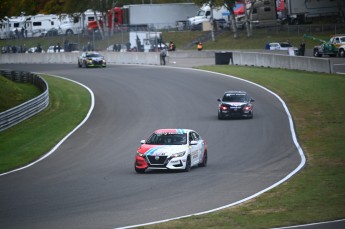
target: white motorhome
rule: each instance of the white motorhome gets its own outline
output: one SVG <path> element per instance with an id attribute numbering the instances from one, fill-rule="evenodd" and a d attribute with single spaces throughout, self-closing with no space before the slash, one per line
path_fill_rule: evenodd
<path id="1" fill-rule="evenodd" d="M 57 36 L 57 34 L 58 28 L 60 24 L 58 15 L 52 15 L 54 14 L 49 15 L 37 14 L 39 15 L 31 16 L 27 17 L 25 25 L 25 36 L 28 37 L 41 37 L 49 35 L 50 32 L 56 33 Z"/>
<path id="2" fill-rule="evenodd" d="M 6 17 L 1 21 L 0 22 L 0 39 L 4 39 L 17 38 L 23 37 L 24 33 L 24 31 L 23 29 L 25 26 L 26 17 L 24 16 L 21 16 L 17 17 L 12 17 L 8 18 Z"/>
<path id="3" fill-rule="evenodd" d="M 192 29 L 195 28 L 201 29 L 203 23 L 206 22 L 210 22 L 211 18 L 211 16 L 213 16 L 213 20 L 224 20 L 225 22 L 229 22 L 229 11 L 224 7 L 225 6 L 212 8 L 212 12 L 211 13 L 211 8 L 209 4 L 204 4 L 197 12 L 195 16 L 188 19 L 190 25 Z"/>
<path id="4" fill-rule="evenodd" d="M 131 47 L 129 47 L 133 50 L 147 52 L 153 51 L 157 51 L 158 48 L 163 48 L 166 46 L 163 44 L 162 37 L 162 33 L 160 32 L 154 32 L 140 31 L 136 31 L 134 32 L 130 32 L 129 36 L 129 40 Z"/>

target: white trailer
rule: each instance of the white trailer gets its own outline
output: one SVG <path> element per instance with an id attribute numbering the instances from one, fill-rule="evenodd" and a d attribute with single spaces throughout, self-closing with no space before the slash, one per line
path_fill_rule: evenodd
<path id="1" fill-rule="evenodd" d="M 336 16 L 344 14 L 345 8 L 345 0 L 285 0 L 285 6 L 286 10 L 285 12 L 290 24 L 300 24 L 305 22 L 311 19 L 316 17 L 329 16 Z M 283 1 L 279 0 L 277 1 Z"/>
<path id="2" fill-rule="evenodd" d="M 193 3 L 168 3 L 166 4 L 149 4 L 127 5 L 123 6 L 124 14 L 124 24 L 135 25 L 139 25 L 146 24 L 155 28 L 155 29 L 170 28 L 174 28 L 178 27 L 177 22 L 187 22 L 189 17 L 192 17 L 199 8 Z"/>

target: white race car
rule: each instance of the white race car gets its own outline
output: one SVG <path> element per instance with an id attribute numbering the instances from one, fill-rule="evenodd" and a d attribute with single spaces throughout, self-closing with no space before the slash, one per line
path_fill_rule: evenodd
<path id="1" fill-rule="evenodd" d="M 148 169 L 182 170 L 188 172 L 194 166 L 198 166 L 205 167 L 207 164 L 207 147 L 206 142 L 196 131 L 188 129 L 160 129 L 153 132 L 153 134 L 146 140 L 141 140 L 141 145 L 136 152 L 135 163 L 135 171 L 138 173 L 143 173 Z"/>

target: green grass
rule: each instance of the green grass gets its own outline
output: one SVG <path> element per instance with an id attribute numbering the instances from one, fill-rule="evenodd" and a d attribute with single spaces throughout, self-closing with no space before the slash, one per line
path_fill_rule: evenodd
<path id="1" fill-rule="evenodd" d="M 31 84 L 21 83 L 16 83 L 0 75 L 0 108 L 0 112 L 2 112 L 6 110 L 16 106 L 39 95 L 41 93 L 39 89 L 35 86 Z"/>
<path id="2" fill-rule="evenodd" d="M 50 103 L 47 109 L 35 116 L 23 122 L 4 131 L 0 132 L 0 173 L 8 171 L 22 166 L 34 161 L 46 153 L 66 135 L 79 124 L 89 110 L 91 98 L 86 89 L 72 82 L 45 75 L 43 78 L 49 83 Z M 4 92 L 0 90 L 0 96 Z"/>

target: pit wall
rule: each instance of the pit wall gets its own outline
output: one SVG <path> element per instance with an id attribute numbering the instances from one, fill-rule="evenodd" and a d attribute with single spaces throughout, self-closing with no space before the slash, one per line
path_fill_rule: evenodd
<path id="1" fill-rule="evenodd" d="M 232 63 L 235 65 L 253 66 L 264 67 L 278 68 L 298 70 L 308 71 L 312 72 L 331 73 L 333 72 L 331 63 L 329 59 L 325 58 L 321 58 L 302 56 L 292 56 L 280 54 L 275 54 L 252 52 L 232 52 Z"/>
<path id="2" fill-rule="evenodd" d="M 223 51 L 227 53 L 232 53 L 232 59 L 226 64 L 232 64 L 236 65 L 265 67 L 291 69 L 309 71 L 313 72 L 332 73 L 332 66 L 329 59 L 304 56 L 290 56 L 279 52 L 247 51 Z M 41 64 L 56 63 L 77 64 L 77 60 L 80 53 L 69 53 L 35 53 L 13 54 L 0 54 L 0 63 L 4 64 L 15 63 L 34 63 Z M 159 52 L 100 52 L 106 59 L 109 64 L 135 64 L 156 65 L 160 65 L 160 57 Z M 220 51 L 212 51 L 206 50 L 204 51 L 183 51 L 169 52 L 169 56 L 172 58 L 215 58 L 215 53 Z"/>
<path id="3" fill-rule="evenodd" d="M 12 63 L 14 64 L 18 63 L 35 64 L 46 64 L 53 63 L 64 64 L 62 63 L 71 64 L 77 64 L 77 60 L 81 53 L 72 53 L 67 52 L 63 53 L 34 53 L 12 54 L 0 54 L 0 63 L 4 64 L 8 64 Z M 160 65 L 160 57 L 158 52 L 151 52 L 147 53 L 139 52 L 98 52 L 103 55 L 109 64 L 141 64 L 156 65 Z"/>

